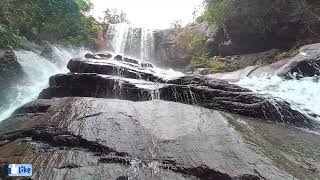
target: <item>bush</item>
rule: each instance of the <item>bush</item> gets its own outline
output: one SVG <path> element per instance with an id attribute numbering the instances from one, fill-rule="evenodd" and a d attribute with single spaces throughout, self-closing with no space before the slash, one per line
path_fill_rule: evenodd
<path id="1" fill-rule="evenodd" d="M 191 63 L 188 68 L 189 70 L 193 70 L 199 68 L 209 68 L 210 73 L 228 72 L 235 71 L 240 69 L 240 65 L 239 61 L 232 60 L 228 60 L 221 57 L 217 56 L 210 58 L 209 59 L 207 55 L 203 55 L 199 56 L 194 56 L 192 59 Z"/>
<path id="2" fill-rule="evenodd" d="M 289 51 L 287 52 L 282 52 L 277 54 L 275 58 L 277 62 L 278 61 L 281 60 L 295 57 L 298 53 L 299 55 L 299 48 L 294 48 Z"/>
<path id="3" fill-rule="evenodd" d="M 8 30 L 2 27 L 0 27 L 0 48 L 2 49 L 6 49 L 11 47 L 13 48 L 17 46 L 20 42 L 22 38 L 18 35 L 18 31 L 13 31 L 12 29 Z"/>
<path id="4" fill-rule="evenodd" d="M 210 73 L 228 72 L 235 71 L 240 69 L 240 65 L 239 61 L 229 60 L 224 59 L 220 57 L 214 57 L 210 59 L 210 65 L 209 63 Z"/>

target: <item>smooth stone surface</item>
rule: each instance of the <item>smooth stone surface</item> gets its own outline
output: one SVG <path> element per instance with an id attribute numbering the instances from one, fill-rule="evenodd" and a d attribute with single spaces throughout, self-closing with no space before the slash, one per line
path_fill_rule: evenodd
<path id="1" fill-rule="evenodd" d="M 108 99 L 80 98 L 61 98 L 63 99 L 38 100 L 19 109 L 16 115 L 0 123 L 0 161 L 4 162 L 27 163 L 33 164 L 33 179 L 62 179 L 66 178 L 93 179 L 113 179 L 130 177 L 140 179 L 268 179 L 292 179 L 293 177 L 301 179 L 319 179 L 319 173 L 313 164 L 319 163 L 320 146 L 319 135 L 290 127 L 251 120 L 247 118 L 198 107 L 178 103 L 159 101 L 137 102 Z M 46 110 L 39 108 L 45 106 Z"/>

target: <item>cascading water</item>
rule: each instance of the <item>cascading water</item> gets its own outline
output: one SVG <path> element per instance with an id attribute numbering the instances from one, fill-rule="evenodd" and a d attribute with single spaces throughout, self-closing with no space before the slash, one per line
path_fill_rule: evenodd
<path id="1" fill-rule="evenodd" d="M 278 76 L 264 76 L 260 77 L 255 77 L 245 78 L 234 84 L 240 85 L 245 88 L 247 88 L 257 93 L 261 94 L 265 96 L 279 98 L 288 102 L 289 102 L 292 108 L 304 113 L 320 121 L 320 95 L 319 97 L 320 91 L 320 81 L 318 77 L 307 77 L 297 80 L 298 79 L 286 80 Z"/>
<path id="2" fill-rule="evenodd" d="M 127 24 L 119 24 L 113 25 L 108 30 L 106 35 L 107 39 L 111 39 L 111 41 L 107 42 L 106 46 L 106 50 L 107 50 L 115 54 L 125 55 L 125 56 L 149 62 L 152 62 L 153 58 L 152 57 L 154 49 L 154 45 L 153 30 L 145 29 L 131 26 Z"/>
<path id="3" fill-rule="evenodd" d="M 19 62 L 24 72 L 25 76 L 22 80 L 13 87 L 10 97 L 10 101 L 7 106 L 0 110 L 0 121 L 10 116 L 13 111 L 20 106 L 26 103 L 31 101 L 36 98 L 42 90 L 48 86 L 49 77 L 56 74 L 69 72 L 66 67 L 69 60 L 73 57 L 77 56 L 82 57 L 87 50 L 82 49 L 76 50 L 66 49 L 59 47 L 55 46 L 51 46 L 52 52 L 52 58 L 46 58 L 34 52 L 30 51 L 20 50 L 15 52 Z"/>
<path id="4" fill-rule="evenodd" d="M 153 30 L 145 29 L 131 26 L 127 24 L 116 24 L 111 26 L 105 35 L 107 39 L 112 39 L 106 43 L 106 50 L 114 55 L 112 56 L 120 55 L 131 58 L 141 60 L 139 61 L 151 62 L 151 64 L 154 60 L 154 39 Z M 172 69 L 165 69 L 154 67 L 150 70 L 159 77 L 166 79 L 169 79 L 177 77 L 183 76 L 183 73 L 176 71 Z"/>

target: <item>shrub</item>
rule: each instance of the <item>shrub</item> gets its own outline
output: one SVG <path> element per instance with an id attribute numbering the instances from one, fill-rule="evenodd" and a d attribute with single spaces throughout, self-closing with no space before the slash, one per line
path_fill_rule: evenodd
<path id="1" fill-rule="evenodd" d="M 277 61 L 285 59 L 291 58 L 297 55 L 298 53 L 299 55 L 299 48 L 294 48 L 289 51 L 287 52 L 282 52 L 277 54 L 275 58 L 276 62 Z"/>
<path id="2" fill-rule="evenodd" d="M 239 61 L 229 60 L 224 59 L 216 56 L 210 59 L 209 67 L 210 69 L 210 73 L 228 72 L 235 71 L 240 69 L 240 65 Z"/>
<path id="3" fill-rule="evenodd" d="M 18 35 L 18 31 L 17 30 L 15 31 L 9 28 L 7 29 L 3 27 L 0 27 L 0 47 L 1 49 L 5 49 L 11 47 L 13 48 L 17 46 L 21 40 L 22 38 Z"/>

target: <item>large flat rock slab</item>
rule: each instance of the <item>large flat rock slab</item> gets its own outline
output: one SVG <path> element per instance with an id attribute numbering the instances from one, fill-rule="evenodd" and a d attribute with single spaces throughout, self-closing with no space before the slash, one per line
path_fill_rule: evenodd
<path id="1" fill-rule="evenodd" d="M 39 100 L 24 106 L 17 110 L 15 115 L 0 123 L 0 162 L 31 163 L 34 168 L 33 179 L 61 179 L 65 178 L 94 179 L 115 179 L 120 178 L 153 179 L 285 179 L 299 178 L 316 179 L 320 177 L 317 167 L 319 150 L 319 135 L 290 127 L 262 122 L 254 123 L 246 118 L 199 107 L 179 103 L 159 101 L 135 102 L 122 100 L 85 98 L 59 98 L 61 99 Z M 274 140 L 283 146 L 278 147 L 273 145 Z M 306 137 L 309 141 L 300 141 Z"/>

